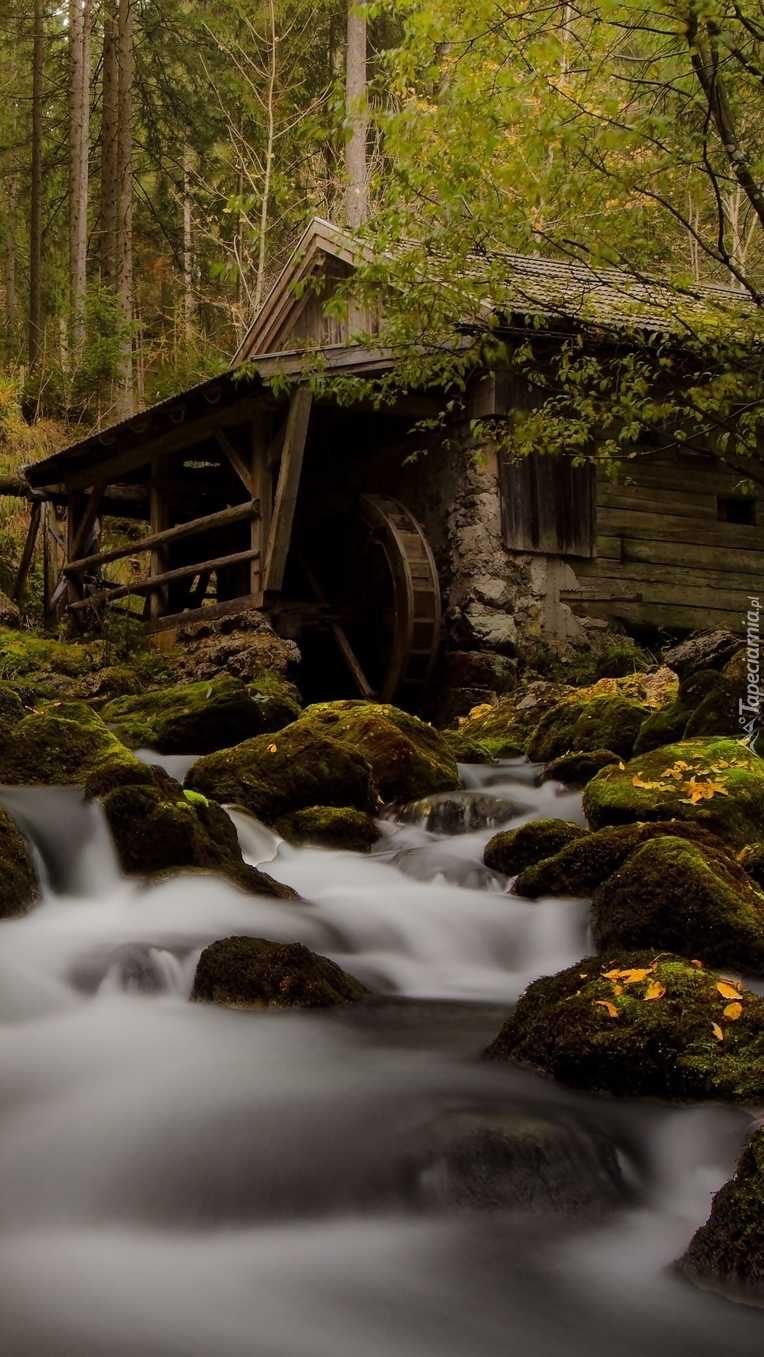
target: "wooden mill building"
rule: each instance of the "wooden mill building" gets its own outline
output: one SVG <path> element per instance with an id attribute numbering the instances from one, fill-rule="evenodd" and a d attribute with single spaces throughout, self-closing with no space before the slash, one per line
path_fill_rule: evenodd
<path id="1" fill-rule="evenodd" d="M 373 316 L 351 312 L 342 321 L 324 305 L 358 263 L 355 243 L 327 222 L 314 221 L 256 317 L 228 371 L 27 468 L 34 516 L 46 526 L 47 612 L 64 607 L 72 619 L 96 626 L 107 608 L 141 609 L 148 629 L 170 638 L 180 624 L 251 608 L 267 610 L 277 629 L 326 662 L 330 652 L 352 690 L 415 702 L 443 641 L 453 650 L 511 655 L 527 635 L 558 645 L 581 642 L 610 623 L 637 633 L 740 626 L 748 595 L 764 587 L 764 510 L 713 457 L 643 448 L 620 485 L 564 458 L 533 456 L 517 467 L 474 457 L 467 432 L 470 417 L 506 414 L 529 397 L 512 373 L 475 374 L 461 428 L 414 460 L 412 423 L 439 410 L 435 396 L 416 391 L 381 409 L 311 395 L 305 369 L 318 347 L 328 372 L 374 375 L 390 368 L 390 355 L 352 340 L 373 327 Z M 616 272 L 515 255 L 509 262 L 504 314 L 507 336 L 526 334 L 530 317 L 550 321 L 550 344 L 585 321 L 613 330 L 632 321 L 637 283 Z M 137 524 L 125 545 L 102 549 L 99 528 L 109 516 Z M 649 288 L 635 299 L 650 310 Z"/>

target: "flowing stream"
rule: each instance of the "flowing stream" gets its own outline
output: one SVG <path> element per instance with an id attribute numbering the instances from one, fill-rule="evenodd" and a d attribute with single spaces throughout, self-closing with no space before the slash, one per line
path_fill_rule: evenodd
<path id="1" fill-rule="evenodd" d="M 513 824 L 551 814 L 581 820 L 580 798 L 536 781 L 536 769 L 519 762 L 489 769 L 464 768 L 465 793 L 431 801 L 427 814 L 389 822 L 372 856 L 289 847 L 248 817 L 232 811 L 246 858 L 299 890 L 296 903 L 250 897 L 211 877 L 182 877 L 149 887 L 121 879 L 101 811 L 73 789 L 0 789 L 0 798 L 32 843 L 44 888 L 42 900 L 26 918 L 1 923 L 0 981 L 0 1351 L 4 1357 L 561 1357 L 717 1357 L 728 1350 L 742 1357 L 761 1352 L 764 1314 L 694 1288 L 670 1269 L 733 1167 L 753 1117 L 740 1109 L 624 1103 L 569 1093 L 532 1072 L 479 1060 L 513 1001 L 530 979 L 573 963 L 587 952 L 586 901 L 523 902 L 507 894 L 507 882 L 482 867 L 482 848 L 495 827 L 470 828 L 489 815 Z M 301 942 L 331 957 L 366 984 L 373 996 L 356 1011 L 252 1013 L 191 1004 L 187 1000 L 199 951 L 210 941 L 237 933 Z M 474 1128 L 507 1130 L 531 1147 L 511 1170 L 463 1151 Z"/>

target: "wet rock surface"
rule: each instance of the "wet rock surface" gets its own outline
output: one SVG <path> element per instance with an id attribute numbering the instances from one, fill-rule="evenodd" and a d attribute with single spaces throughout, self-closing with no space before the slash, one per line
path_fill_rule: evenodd
<path id="1" fill-rule="evenodd" d="M 542 777 L 544 781 L 551 780 L 558 781 L 569 787 L 584 787 L 603 768 L 620 761 L 619 756 L 609 749 L 600 749 L 587 752 L 565 754 L 547 763 L 543 770 Z"/>
<path id="2" fill-rule="evenodd" d="M 696 1232 L 679 1264 L 684 1275 L 702 1287 L 720 1291 L 732 1299 L 764 1306 L 764 1128 L 753 1133 L 739 1160 L 734 1177 L 714 1196 L 709 1221 Z"/>
<path id="3" fill-rule="evenodd" d="M 0 782 L 12 785 L 82 785 L 93 795 L 100 795 L 117 786 L 155 784 L 164 780 L 166 775 L 141 763 L 109 730 L 97 714 L 83 702 L 68 702 L 53 705 L 28 715 L 14 725 L 0 746 Z"/>
<path id="4" fill-rule="evenodd" d="M 571 751 L 586 752 L 602 749 L 609 749 L 622 758 L 630 757 L 642 724 L 650 710 L 646 706 L 619 695 L 602 694 L 582 697 L 572 696 L 559 703 L 541 718 L 527 746 L 528 757 L 533 761 L 546 763 Z"/>
<path id="5" fill-rule="evenodd" d="M 513 888 L 516 893 L 527 898 L 536 898 L 541 895 L 570 895 L 587 898 L 622 865 L 638 847 L 654 838 L 670 835 L 718 848 L 723 848 L 722 841 L 694 823 L 671 822 L 663 824 L 638 823 L 606 828 L 570 842 L 556 853 L 522 870 Z"/>
<path id="6" fill-rule="evenodd" d="M 587 836 L 587 831 L 577 824 L 556 819 L 541 819 L 508 831 L 500 832 L 489 841 L 484 850 L 483 859 L 486 866 L 507 876 L 514 876 L 535 863 L 555 855 L 568 845 Z"/>
<path id="7" fill-rule="evenodd" d="M 272 732 L 293 721 L 300 715 L 300 707 L 291 695 L 291 686 L 273 679 L 248 688 L 241 679 L 226 675 L 207 681 L 165 689 L 140 696 L 121 697 L 109 702 L 102 711 L 103 718 L 118 738 L 130 749 L 147 748 L 170 754 L 193 752 L 203 754 L 230 747 L 260 734 Z"/>
<path id="8" fill-rule="evenodd" d="M 227 813 L 215 802 L 193 793 L 184 795 L 178 786 L 169 782 L 164 788 L 144 786 L 115 788 L 104 797 L 103 806 L 123 871 L 129 875 L 147 876 L 185 869 L 201 869 L 220 873 L 245 890 L 281 898 L 294 898 L 294 893 L 254 867 L 244 862 L 235 828 Z"/>
<path id="9" fill-rule="evenodd" d="M 394 818 L 405 824 L 419 824 L 432 833 L 448 835 L 469 833 L 482 828 L 498 826 L 506 823 L 528 809 L 527 804 L 503 796 L 477 791 L 464 791 L 425 797 L 395 809 Z"/>
<path id="10" fill-rule="evenodd" d="M 314 704 L 305 710 L 302 721 L 317 734 L 325 735 L 362 755 L 370 766 L 375 787 L 382 802 L 406 801 L 420 796 L 458 788 L 460 784 L 455 757 L 439 732 L 416 717 L 391 705 L 349 700 Z"/>
<path id="11" fill-rule="evenodd" d="M 706 632 L 682 642 L 668 651 L 664 657 L 664 663 L 683 679 L 698 670 L 707 669 L 721 670 L 740 648 L 740 638 L 727 630 L 719 629 Z"/>
<path id="12" fill-rule="evenodd" d="M 593 828 L 639 821 L 691 820 L 705 827 L 739 848 L 758 839 L 764 822 L 764 760 L 734 739 L 710 736 L 677 743 L 634 758 L 623 769 L 615 765 L 604 769 L 585 787 L 583 799 L 584 812 Z"/>
<path id="13" fill-rule="evenodd" d="M 714 1100 L 756 1105 L 764 1099 L 764 1001 L 740 983 L 734 983 L 686 959 L 653 951 L 611 952 L 585 959 L 556 975 L 537 980 L 529 986 L 487 1052 L 488 1057 L 530 1064 L 570 1087 L 622 1097 L 649 1097 L 688 1102 Z"/>
<path id="14" fill-rule="evenodd" d="M 429 1162 L 420 1175 L 420 1189 L 428 1205 L 477 1211 L 509 1209 L 574 1217 L 596 1218 L 624 1204 L 630 1197 L 612 1144 L 605 1136 L 587 1135 L 580 1127 L 515 1112 L 462 1112 L 440 1120 L 432 1130 L 434 1145 Z"/>
<path id="15" fill-rule="evenodd" d="M 282 944 L 251 937 L 231 937 L 212 944 L 203 951 L 196 969 L 191 999 L 197 1002 L 215 1003 L 244 1008 L 332 1008 L 360 1002 L 365 992 L 364 987 L 329 959 L 312 952 L 301 943 Z"/>
<path id="16" fill-rule="evenodd" d="M 38 897 L 38 886 L 32 857 L 27 843 L 13 820 L 4 808 L 0 806 L 0 920 L 25 914 L 32 906 Z"/>

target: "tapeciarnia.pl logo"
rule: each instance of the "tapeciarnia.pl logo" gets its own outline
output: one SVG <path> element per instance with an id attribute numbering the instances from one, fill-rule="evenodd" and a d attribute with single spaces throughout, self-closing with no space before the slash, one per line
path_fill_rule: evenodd
<path id="1" fill-rule="evenodd" d="M 745 619 L 746 639 L 746 696 L 739 699 L 739 721 L 745 732 L 745 741 L 753 748 L 760 732 L 758 728 L 761 695 L 760 682 L 760 621 L 761 605 L 758 597 L 749 596 L 748 600 L 749 608 Z"/>

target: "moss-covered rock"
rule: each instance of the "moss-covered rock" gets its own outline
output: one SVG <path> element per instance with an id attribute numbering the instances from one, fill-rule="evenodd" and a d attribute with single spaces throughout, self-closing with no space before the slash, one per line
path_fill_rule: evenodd
<path id="1" fill-rule="evenodd" d="M 564 696 L 574 690 L 563 684 L 536 680 L 519 686 L 511 695 L 494 704 L 483 704 L 472 709 L 468 717 L 460 721 L 458 732 L 463 740 L 480 745 L 494 758 L 506 758 L 524 754 L 531 736 L 541 717 Z"/>
<path id="2" fill-rule="evenodd" d="M 694 820 L 738 848 L 759 838 L 764 820 L 764 761 L 747 747 L 730 738 L 701 737 L 659 749 L 633 759 L 623 767 L 616 765 L 605 768 L 585 788 L 583 798 L 584 811 L 592 828 L 639 821 Z"/>
<path id="3" fill-rule="evenodd" d="M 364 997 L 364 987 L 329 959 L 312 952 L 302 944 L 281 944 L 250 937 L 238 936 L 215 942 L 204 950 L 197 966 L 191 999 L 198 1002 L 210 1002 L 241 1008 L 328 1008 L 357 1003 Z"/>
<path id="4" fill-rule="evenodd" d="M 102 712 L 103 718 L 121 741 L 129 748 L 151 748 L 163 753 L 209 753 L 238 744 L 247 739 L 278 729 L 299 716 L 299 707 L 287 694 L 251 692 L 241 680 L 227 675 L 205 682 L 183 685 L 138 696 L 121 697 L 109 702 Z"/>
<path id="5" fill-rule="evenodd" d="M 593 751 L 567 754 L 551 761 L 543 768 L 542 781 L 554 780 L 558 781 L 569 787 L 582 788 L 603 768 L 620 761 L 619 756 L 609 749 L 599 749 Z"/>
<path id="6" fill-rule="evenodd" d="M 0 807 L 0 918 L 8 918 L 23 915 L 31 908 L 38 895 L 37 879 L 28 845 L 13 820 L 4 808 Z"/>
<path id="7" fill-rule="evenodd" d="M 464 735 L 460 730 L 447 729 L 441 732 L 443 739 L 457 763 L 484 765 L 494 763 L 494 757 L 488 745 Z"/>
<path id="8" fill-rule="evenodd" d="M 699 670 L 713 669 L 721 670 L 735 654 L 740 645 L 740 639 L 728 630 L 718 629 L 705 632 L 689 638 L 671 649 L 664 655 L 664 664 L 674 670 L 682 680 Z"/>
<path id="9" fill-rule="evenodd" d="M 176 784 L 169 783 L 167 787 L 133 786 L 115 788 L 103 798 L 103 807 L 115 844 L 122 869 L 128 875 L 149 876 L 176 870 L 201 869 L 223 875 L 246 890 L 279 898 L 295 898 L 295 892 L 243 861 L 235 826 L 218 804 L 194 793 L 183 795 Z"/>
<path id="10" fill-rule="evenodd" d="M 718 838 L 694 823 L 671 822 L 667 823 L 637 823 L 603 829 L 571 842 L 554 855 L 538 861 L 521 872 L 512 888 L 515 893 L 527 898 L 536 898 L 543 895 L 566 895 L 587 898 L 604 882 L 643 844 L 653 839 L 669 835 L 718 848 L 723 846 Z"/>
<path id="11" fill-rule="evenodd" d="M 760 1128 L 753 1133 L 740 1158 L 734 1177 L 714 1195 L 709 1221 L 695 1233 L 679 1265 L 684 1274 L 699 1286 L 720 1291 L 732 1299 L 760 1305 L 764 1304 L 764 1129 Z"/>
<path id="12" fill-rule="evenodd" d="M 483 856 L 484 865 L 507 876 L 514 876 L 533 864 L 557 854 L 561 849 L 587 835 L 587 831 L 574 823 L 555 819 L 544 819 L 531 822 L 515 829 L 497 833 L 486 845 Z"/>
<path id="13" fill-rule="evenodd" d="M 23 704 L 17 693 L 3 684 L 0 688 L 0 738 L 4 738 L 25 716 L 25 712 Z"/>
<path id="14" fill-rule="evenodd" d="M 686 1102 L 710 1100 L 756 1105 L 764 1101 L 764 1001 L 741 985 L 735 985 L 684 958 L 651 951 L 611 953 L 586 959 L 554 976 L 532 982 L 486 1054 L 531 1065 L 570 1087 L 618 1096 L 653 1097 Z"/>
<path id="15" fill-rule="evenodd" d="M 186 787 L 222 803 L 241 805 L 263 823 L 272 824 L 298 810 L 318 805 L 348 807 L 372 814 L 378 801 L 369 764 L 361 754 L 316 729 L 312 723 L 300 719 L 273 735 L 259 736 L 233 747 L 202 757 L 193 764 L 186 777 Z"/>
<path id="16" fill-rule="evenodd" d="M 535 762 L 547 762 L 571 751 L 589 752 L 599 749 L 610 749 L 620 757 L 629 758 L 648 709 L 644 706 L 619 695 L 604 694 L 600 696 L 565 699 L 542 717 L 529 742 L 527 749 L 528 757 Z"/>
<path id="17" fill-rule="evenodd" d="M 738 708 L 739 691 L 731 679 L 713 669 L 703 669 L 692 673 L 680 684 L 675 702 L 647 718 L 641 728 L 634 746 L 634 754 L 641 754 L 682 739 L 702 735 L 739 735 Z"/>
<path id="18" fill-rule="evenodd" d="M 58 704 L 30 714 L 14 725 L 0 745 L 0 783 L 16 785 L 51 785 L 74 784 L 83 786 L 91 795 L 102 795 L 115 786 L 155 784 L 166 776 L 136 759 L 110 731 L 96 713 L 84 703 L 72 702 Z"/>
<path id="19" fill-rule="evenodd" d="M 372 816 L 350 807 L 314 806 L 305 808 L 280 819 L 275 827 L 288 843 L 319 846 L 333 849 L 368 853 L 381 834 Z"/>
<path id="20" fill-rule="evenodd" d="M 376 789 L 383 802 L 406 801 L 430 794 L 454 789 L 460 786 L 455 757 L 439 732 L 416 717 L 388 704 L 376 704 L 359 700 L 347 700 L 314 704 L 306 709 L 301 720 L 316 733 L 324 735 L 361 754 L 370 766 Z"/>
<path id="21" fill-rule="evenodd" d="M 746 874 L 757 886 L 764 889 L 764 842 L 759 841 L 745 847 L 738 855 L 738 860 Z"/>
<path id="22" fill-rule="evenodd" d="M 658 948 L 700 958 L 706 963 L 751 975 L 764 976 L 764 895 L 754 887 L 739 864 L 727 852 L 668 835 L 648 841 L 631 854 L 620 868 L 596 890 L 592 904 L 591 928 L 595 944 L 600 951 Z"/>

